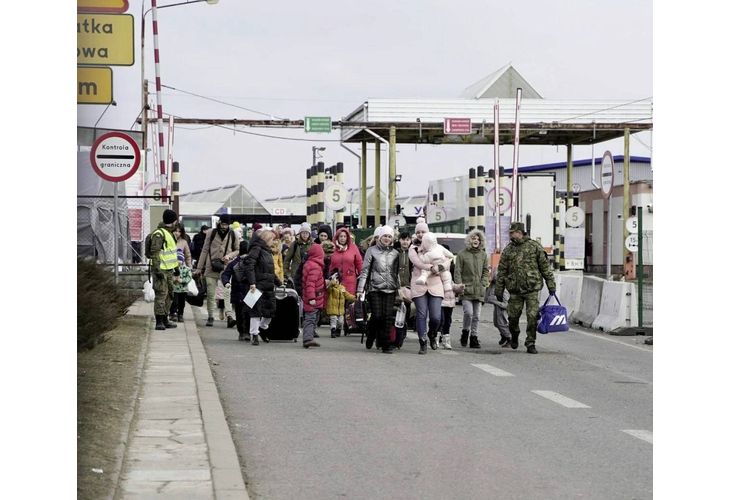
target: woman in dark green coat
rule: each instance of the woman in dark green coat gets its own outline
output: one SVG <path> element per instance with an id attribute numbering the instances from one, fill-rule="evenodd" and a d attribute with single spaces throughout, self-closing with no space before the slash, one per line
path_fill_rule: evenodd
<path id="1" fill-rule="evenodd" d="M 462 298 L 463 316 L 463 323 L 461 339 L 461 346 L 466 348 L 468 339 L 470 348 L 481 348 L 478 338 L 478 326 L 482 303 L 485 301 L 486 290 L 489 283 L 489 276 L 490 270 L 488 262 L 488 257 L 485 250 L 485 234 L 479 230 L 472 230 L 466 237 L 466 248 L 459 253 L 455 259 L 454 284 L 464 284 L 464 294 Z"/>

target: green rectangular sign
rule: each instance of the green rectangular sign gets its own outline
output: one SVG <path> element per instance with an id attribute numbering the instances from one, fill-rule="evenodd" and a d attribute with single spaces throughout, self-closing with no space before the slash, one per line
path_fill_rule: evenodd
<path id="1" fill-rule="evenodd" d="M 332 126 L 331 117 L 305 117 L 305 132 L 328 133 L 332 131 Z"/>

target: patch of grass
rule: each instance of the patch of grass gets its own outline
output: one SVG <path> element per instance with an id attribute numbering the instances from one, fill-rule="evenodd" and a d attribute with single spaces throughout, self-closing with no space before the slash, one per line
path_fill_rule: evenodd
<path id="1" fill-rule="evenodd" d="M 77 358 L 77 498 L 81 500 L 111 498 L 119 474 L 135 404 L 135 398 L 141 381 L 143 356 L 151 326 L 149 318 L 124 316 L 119 322 L 119 326 L 107 334 L 107 341 L 90 350 L 78 353 Z M 92 469 L 102 470 L 102 474 Z"/>

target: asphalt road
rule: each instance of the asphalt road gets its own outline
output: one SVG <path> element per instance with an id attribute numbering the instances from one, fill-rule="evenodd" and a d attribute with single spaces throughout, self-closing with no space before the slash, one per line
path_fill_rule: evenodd
<path id="1" fill-rule="evenodd" d="M 527 354 L 523 345 L 517 350 L 499 348 L 497 331 L 486 321 L 480 326 L 482 350 L 458 347 L 461 313 L 460 306 L 454 310 L 454 351 L 429 351 L 427 356 L 418 356 L 418 341 L 410 335 L 402 349 L 391 355 L 366 350 L 358 335 L 331 339 L 327 328 L 319 329 L 321 347 L 304 350 L 300 342 L 263 344 L 257 347 L 237 341 L 236 329 L 198 325 L 214 374 L 252 499 L 392 499 L 652 499 L 652 347 L 643 344 L 643 337 L 621 337 L 575 328 L 565 334 L 537 335 L 538 356 Z M 481 315 L 491 319 L 490 306 Z"/>

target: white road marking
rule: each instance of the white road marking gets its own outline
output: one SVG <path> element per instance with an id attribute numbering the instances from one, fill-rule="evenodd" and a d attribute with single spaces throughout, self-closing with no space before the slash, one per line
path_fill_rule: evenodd
<path id="1" fill-rule="evenodd" d="M 645 441 L 653 445 L 653 432 L 646 430 L 622 430 L 622 432 L 626 433 L 634 437 Z"/>
<path id="2" fill-rule="evenodd" d="M 459 355 L 460 353 L 455 350 L 451 350 L 440 348 L 439 347 L 438 352 L 445 355 Z"/>
<path id="3" fill-rule="evenodd" d="M 653 349 L 642 348 L 642 347 L 626 343 L 598 335 L 586 332 L 581 331 L 573 328 L 571 328 L 571 332 L 573 332 L 592 337 L 602 340 L 622 345 L 628 347 L 636 349 L 641 351 L 653 353 Z"/>
<path id="4" fill-rule="evenodd" d="M 584 404 L 552 391 L 534 390 L 530 392 L 532 392 L 545 398 L 561 405 L 568 408 L 592 408 L 589 406 Z"/>
<path id="5" fill-rule="evenodd" d="M 482 370 L 495 376 L 507 377 L 508 376 L 515 376 L 508 372 L 488 364 L 473 364 L 471 365 Z"/>

